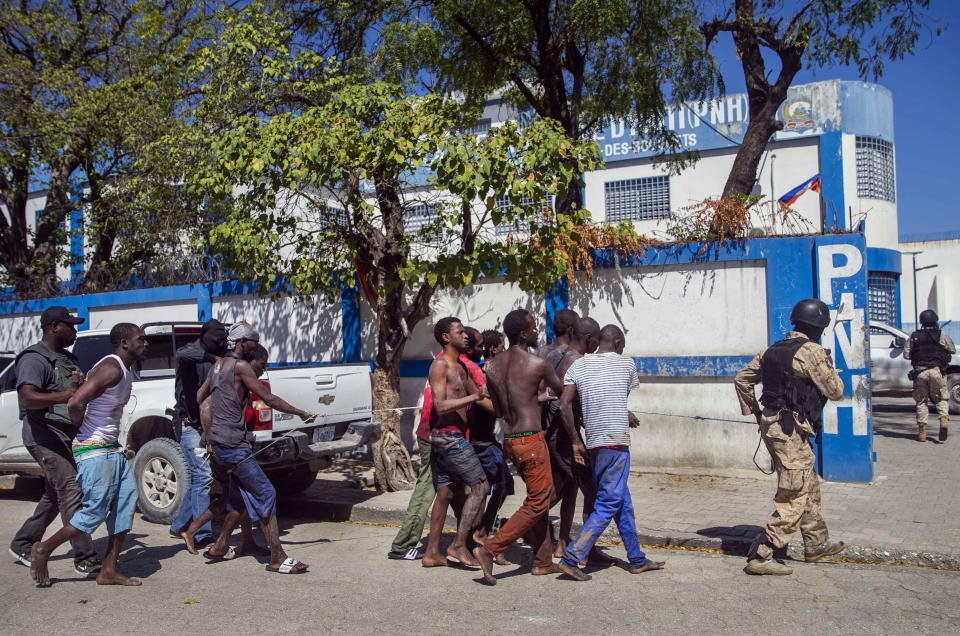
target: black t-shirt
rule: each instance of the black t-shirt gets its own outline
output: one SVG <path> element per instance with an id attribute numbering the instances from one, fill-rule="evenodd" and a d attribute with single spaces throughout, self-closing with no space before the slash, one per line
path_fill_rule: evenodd
<path id="1" fill-rule="evenodd" d="M 176 350 L 175 388 L 176 406 L 180 411 L 184 424 L 200 429 L 199 405 L 196 398 L 198 390 L 206 378 L 216 358 L 204 349 L 199 340 L 197 340 Z"/>
<path id="2" fill-rule="evenodd" d="M 47 418 L 47 409 L 27 409 L 23 422 L 22 437 L 25 446 L 39 445 L 55 450 L 66 445 L 68 449 L 77 431 L 72 425 Z M 54 367 L 46 358 L 38 353 L 32 351 L 22 354 L 16 364 L 15 372 L 17 380 L 17 388 L 29 384 L 44 392 L 46 388 L 55 382 Z M 77 364 L 71 354 L 56 354 L 68 364 Z"/>

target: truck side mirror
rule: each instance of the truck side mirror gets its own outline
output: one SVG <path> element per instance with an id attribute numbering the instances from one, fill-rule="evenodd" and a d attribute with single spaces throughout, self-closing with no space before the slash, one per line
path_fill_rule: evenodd
<path id="1" fill-rule="evenodd" d="M 891 343 L 890 348 L 903 348 L 905 344 L 904 338 L 900 337 L 894 337 Z"/>

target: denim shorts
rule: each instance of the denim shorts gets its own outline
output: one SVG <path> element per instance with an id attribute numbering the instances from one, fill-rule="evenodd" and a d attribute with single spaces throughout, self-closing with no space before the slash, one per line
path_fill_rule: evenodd
<path id="1" fill-rule="evenodd" d="M 471 444 L 461 435 L 448 436 L 431 434 L 431 442 L 436 459 L 437 488 L 458 484 L 471 486 L 485 480 L 486 474 Z"/>
<path id="2" fill-rule="evenodd" d="M 135 480 L 127 458 L 121 450 L 105 453 L 93 451 L 77 457 L 77 479 L 82 491 L 81 509 L 69 520 L 70 525 L 91 535 L 104 521 L 110 536 L 131 530 L 137 502 L 137 490 Z"/>
<path id="3" fill-rule="evenodd" d="M 245 508 L 252 521 L 261 520 L 276 514 L 276 490 L 253 456 L 251 450 L 224 448 L 213 444 L 214 452 L 222 469 L 229 475 L 229 487 L 227 497 L 227 511 L 242 512 Z"/>

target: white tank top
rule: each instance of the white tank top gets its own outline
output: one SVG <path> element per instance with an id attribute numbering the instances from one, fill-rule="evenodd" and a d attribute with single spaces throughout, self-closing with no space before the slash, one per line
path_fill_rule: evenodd
<path id="1" fill-rule="evenodd" d="M 82 425 L 76 439 L 82 442 L 105 444 L 113 443 L 118 441 L 119 431 L 123 410 L 131 395 L 133 376 L 117 355 L 110 354 L 98 361 L 94 369 L 108 359 L 114 358 L 120 366 L 123 376 L 116 386 L 107 389 L 104 393 L 87 404 Z"/>

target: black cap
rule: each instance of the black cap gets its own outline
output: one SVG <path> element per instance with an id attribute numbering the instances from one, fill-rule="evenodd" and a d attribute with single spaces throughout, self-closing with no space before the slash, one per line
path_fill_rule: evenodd
<path id="1" fill-rule="evenodd" d="M 84 319 L 70 313 L 66 307 L 60 306 L 50 306 L 42 312 L 40 321 L 42 328 L 57 322 L 63 322 L 76 325 L 84 322 Z"/>

